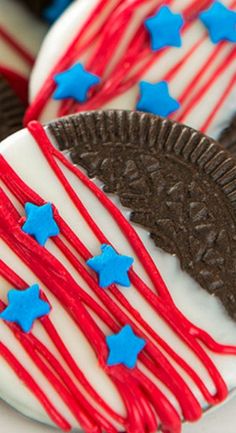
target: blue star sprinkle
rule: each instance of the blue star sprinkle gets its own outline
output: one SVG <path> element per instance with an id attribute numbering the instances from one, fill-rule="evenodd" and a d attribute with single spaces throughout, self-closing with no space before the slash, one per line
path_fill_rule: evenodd
<path id="1" fill-rule="evenodd" d="M 92 258 L 87 261 L 87 265 L 92 269 L 99 274 L 99 284 L 101 288 L 105 288 L 114 283 L 118 284 L 122 286 L 129 287 L 130 285 L 130 280 L 128 274 L 128 272 L 133 263 L 133 258 L 116 253 L 112 246 L 104 244 L 101 247 L 102 254 L 98 256 Z"/>
<path id="2" fill-rule="evenodd" d="M 236 42 L 236 12 L 227 8 L 227 7 L 220 2 L 216 1 L 212 5 L 209 9 L 201 13 L 199 17 L 202 22 L 207 28 L 212 42 L 216 44 L 220 41 L 225 40 L 232 42 Z"/>
<path id="3" fill-rule="evenodd" d="M 71 98 L 75 100 L 80 103 L 85 102 L 88 98 L 88 93 L 91 87 L 95 86 L 101 81 L 99 77 L 85 70 L 85 69 L 81 63 L 77 63 L 69 69 L 56 75 L 55 75 L 54 79 L 58 86 L 53 96 L 54 99 L 59 100 L 64 99 Z"/>
<path id="4" fill-rule="evenodd" d="M 146 344 L 145 340 L 140 338 L 135 335 L 130 325 L 127 325 L 122 328 L 120 332 L 111 336 L 106 337 L 106 341 L 109 349 L 109 355 L 107 361 L 107 366 L 112 366 L 122 364 L 131 369 L 135 367 L 137 363 L 137 359 L 140 352 L 142 351 Z"/>
<path id="5" fill-rule="evenodd" d="M 26 233 L 33 236 L 40 245 L 44 246 L 49 237 L 58 235 L 60 231 L 59 228 L 54 219 L 52 205 L 49 203 L 39 206 L 35 205 L 31 203 L 25 203 L 26 220 L 21 229 Z"/>
<path id="6" fill-rule="evenodd" d="M 136 107 L 140 111 L 149 112 L 161 116 L 165 117 L 172 113 L 176 111 L 180 106 L 179 102 L 170 96 L 168 88 L 168 84 L 164 81 L 159 82 L 154 84 L 144 81 L 140 82 L 140 98 Z"/>
<path id="7" fill-rule="evenodd" d="M 35 320 L 44 316 L 48 314 L 51 309 L 50 305 L 46 302 L 40 299 L 40 289 L 37 283 L 24 290 L 20 290 L 12 289 L 8 292 L 8 298 L 9 304 L 4 311 L 0 314 L 0 318 L 13 323 L 17 323 L 24 332 L 28 333 L 31 329 Z"/>
<path id="8" fill-rule="evenodd" d="M 53 0 L 49 6 L 44 9 L 42 15 L 45 20 L 50 24 L 51 24 L 56 21 L 59 17 L 64 11 L 72 2 L 72 0 Z"/>
<path id="9" fill-rule="evenodd" d="M 145 20 L 145 26 L 149 32 L 151 37 L 151 47 L 153 51 L 156 51 L 167 46 L 179 47 L 182 45 L 181 36 L 181 29 L 184 23 L 182 15 L 173 13 L 168 6 L 162 6 L 155 15 Z"/>

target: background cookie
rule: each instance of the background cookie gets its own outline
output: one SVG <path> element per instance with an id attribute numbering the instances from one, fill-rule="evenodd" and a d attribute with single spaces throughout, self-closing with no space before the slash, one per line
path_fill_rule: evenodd
<path id="1" fill-rule="evenodd" d="M 46 32 L 47 28 L 43 23 L 41 23 L 16 0 L 0 0 L 0 66 L 13 70 L 17 73 L 25 77 L 28 77 L 30 73 L 42 40 Z"/>
<path id="2" fill-rule="evenodd" d="M 37 15 L 37 16 L 42 17 L 42 13 L 44 9 L 50 5 L 51 2 L 52 4 L 52 0 L 36 0 L 32 2 L 33 1 L 27 0 L 20 0 L 21 2 L 22 3 L 26 5 L 29 9 L 30 10 Z"/>
<path id="3" fill-rule="evenodd" d="M 37 0 L 32 2 L 31 0 L 18 0 L 20 1 L 24 4 L 37 16 L 51 24 L 59 18 L 59 17 L 64 11 L 72 2 L 74 0 Z"/>
<path id="4" fill-rule="evenodd" d="M 230 283 L 233 273 L 232 261 L 235 255 L 235 159 L 212 140 L 187 127 L 146 114 L 110 111 L 84 114 L 60 120 L 45 128 L 36 122 L 2 142 L 0 150 L 1 207 L 0 212 L 1 273 L 0 355 L 3 361 L 0 365 L 0 387 L 3 398 L 24 413 L 42 421 L 53 423 L 66 430 L 79 425 L 87 432 L 96 427 L 104 431 L 128 431 L 153 432 L 160 426 L 161 430 L 177 433 L 181 432 L 181 420 L 197 421 L 205 409 L 223 401 L 235 386 L 236 356 L 235 317 L 234 291 Z M 162 242 L 161 232 L 169 247 L 176 246 L 184 267 L 183 243 L 187 253 L 193 244 L 192 267 L 186 268 L 191 275 L 196 267 L 209 284 L 209 271 L 220 270 L 216 280 L 224 279 L 224 287 L 198 286 L 197 281 L 181 270 L 177 258 L 156 247 Z M 56 148 L 57 143 L 61 150 L 69 150 L 78 168 L 71 164 Z M 24 299 L 25 315 L 19 305 L 19 299 Z M 180 233 L 187 217 L 186 232 Z M 169 218 L 174 206 L 176 218 Z M 152 219 L 160 225 L 157 233 Z M 152 185 L 156 185 L 156 195 L 152 195 Z M 150 212 L 149 222 L 147 216 L 147 204 Z M 176 241 L 174 227 L 178 229 Z M 183 208 L 182 218 L 179 203 Z M 190 241 L 191 232 L 195 239 Z"/>
<path id="5" fill-rule="evenodd" d="M 123 2 L 121 7 L 118 0 L 111 3 L 94 0 L 87 4 L 77 0 L 60 19 L 46 37 L 32 75 L 31 86 L 31 105 L 26 116 L 26 120 L 39 119 L 43 121 L 75 112 L 89 109 L 108 108 L 137 109 L 173 118 L 203 131 L 216 138 L 219 138 L 219 129 L 226 125 L 235 109 L 235 100 L 233 106 L 228 104 L 229 96 L 235 87 L 235 2 L 227 0 L 222 3 L 206 1 L 200 3 L 192 0 L 184 2 L 173 1 L 164 3 L 161 8 L 157 0 L 146 3 L 145 1 Z M 213 12 L 220 7 L 219 13 Z M 221 33 L 216 32 L 221 27 Z M 165 32 L 169 24 L 169 31 Z"/>
<path id="6" fill-rule="evenodd" d="M 7 137 L 11 134 L 22 128 L 22 123 L 24 114 L 26 107 L 26 100 L 24 99 L 27 94 L 27 82 L 20 77 L 10 71 L 4 70 L 0 68 L 0 141 Z"/>
<path id="7" fill-rule="evenodd" d="M 2 140 L 22 127 L 22 121 L 28 102 L 28 81 L 31 70 L 42 39 L 46 31 L 46 27 L 25 10 L 23 6 L 16 1 L 0 0 L 0 119 L 1 123 L 0 128 L 0 140 Z"/>

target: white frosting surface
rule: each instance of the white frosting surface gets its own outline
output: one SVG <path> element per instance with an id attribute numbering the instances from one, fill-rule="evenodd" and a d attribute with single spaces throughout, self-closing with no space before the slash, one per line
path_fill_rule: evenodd
<path id="1" fill-rule="evenodd" d="M 38 51 L 43 38 L 47 30 L 47 26 L 42 23 L 36 18 L 19 2 L 15 0 L 0 0 L 0 26 L 8 33 L 30 54 L 36 57 Z M 0 65 L 10 68 L 23 75 L 28 76 L 31 68 L 19 54 L 5 41 L 0 36 Z"/>
<path id="2" fill-rule="evenodd" d="M 66 50 L 88 17 L 99 2 L 99 0 L 92 0 L 88 3 L 76 0 L 56 23 L 48 34 L 42 46 L 31 78 L 30 89 L 30 98 L 32 103 L 52 68 Z M 160 81 L 171 68 L 207 32 L 199 20 L 195 20 L 183 36 L 183 46 L 179 49 L 170 47 L 152 66 L 142 77 L 142 80 L 153 82 Z M 204 121 L 212 111 L 235 74 L 235 60 L 225 70 L 208 90 L 196 106 L 184 119 L 184 123 L 199 129 Z M 173 96 L 178 99 L 185 87 L 191 82 L 197 71 L 205 67 L 205 63 L 215 48 L 208 36 L 196 51 L 170 82 L 170 91 Z M 108 102 L 101 108 L 134 109 L 139 96 L 138 83 L 129 90 Z M 222 125 L 227 123 L 235 110 L 235 97 L 232 103 L 225 102 L 214 119 L 207 132 L 216 138 Z M 213 63 L 208 72 L 204 74 L 202 78 L 183 104 L 183 109 L 191 96 L 196 93 L 199 88 L 225 59 L 232 49 L 232 44 L 228 43 Z M 146 7 L 138 7 L 133 19 L 129 32 L 134 32 L 137 25 L 143 22 L 143 18 L 151 7 L 157 4 L 156 0 L 151 0 Z M 48 121 L 57 116 L 59 103 L 51 99 L 45 106 L 40 118 L 41 122 Z M 192 0 L 178 1 L 174 0 L 170 8 L 177 12 L 182 12 L 185 7 L 192 4 Z M 78 60 L 86 64 L 90 49 L 84 57 Z M 223 0 L 226 6 L 233 5 L 231 0 Z M 116 0 L 111 0 L 110 5 L 116 4 Z M 110 62 L 115 61 L 113 55 Z M 99 17 L 95 23 L 99 24 Z"/>
<path id="3" fill-rule="evenodd" d="M 26 129 L 1 142 L 0 152 L 22 180 L 43 197 L 44 201 L 53 202 L 60 214 L 86 246 L 95 255 L 99 254 L 100 245 L 87 224 L 80 215 L 69 197 L 55 176 L 37 145 Z M 177 259 L 159 250 L 149 238 L 147 231 L 134 225 L 135 230 L 139 235 L 160 271 L 178 307 L 191 321 L 212 335 L 218 342 L 236 345 L 236 323 L 229 319 L 220 303 L 203 290 L 192 278 L 181 270 Z M 111 407 L 124 416 L 125 408 L 113 384 L 99 366 L 95 355 L 87 341 L 62 306 L 45 286 L 16 256 L 2 240 L 0 240 L 1 259 L 29 284 L 38 283 L 47 296 L 52 306 L 50 318 L 71 354 L 92 385 Z M 114 220 L 97 199 L 71 172 L 60 164 L 61 169 L 85 206 L 98 225 L 120 253 L 134 257 L 134 270 L 151 286 L 149 277 L 144 270 L 130 245 Z M 154 311 L 132 285 L 129 289 L 119 288 L 130 303 L 169 345 L 191 365 L 204 381 L 210 391 L 214 393 L 214 386 L 207 373 L 193 354 Z M 38 401 L 1 358 L 0 363 L 0 396 L 23 413 L 38 420 L 51 423 Z M 0 319 L 0 330 L 1 340 L 13 353 L 41 387 L 56 407 L 75 428 L 77 423 L 70 411 L 48 381 L 34 364 L 4 323 Z M 230 389 L 236 387 L 236 357 L 229 357 L 210 354 Z M 50 239 L 46 245 L 47 249 L 59 259 L 85 291 L 96 299 L 90 288 Z M 59 360 L 61 359 L 55 347 L 44 331 L 39 321 L 35 321 L 33 332 L 55 355 Z M 190 379 L 181 371 L 182 376 L 190 386 L 204 409 L 207 404 Z M 5 303 L 7 293 L 11 286 L 0 276 L 0 297 Z M 179 406 L 173 395 L 154 377 L 150 376 L 153 381 L 162 388 L 179 411 Z M 108 335 L 111 331 L 94 316 L 99 327 Z M 121 207 L 116 197 L 110 197 L 122 211 L 127 218 L 129 211 Z M 12 200 L 12 196 L 0 180 L 0 186 Z M 24 211 L 17 201 L 13 199 L 15 205 L 23 216 Z M 139 361 L 139 367 L 143 368 Z"/>

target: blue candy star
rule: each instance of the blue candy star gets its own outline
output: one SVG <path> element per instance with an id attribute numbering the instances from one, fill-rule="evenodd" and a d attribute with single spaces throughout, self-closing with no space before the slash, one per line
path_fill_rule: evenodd
<path id="1" fill-rule="evenodd" d="M 78 102 L 82 103 L 86 101 L 88 97 L 88 93 L 90 89 L 101 81 L 99 77 L 85 70 L 82 64 L 78 63 L 69 69 L 56 75 L 55 75 L 54 79 L 58 86 L 53 96 L 54 99 L 58 100 L 70 98 L 74 99 Z"/>
<path id="2" fill-rule="evenodd" d="M 181 36 L 180 32 L 184 22 L 183 17 L 179 14 L 175 14 L 170 10 L 168 6 L 162 6 L 155 15 L 145 20 L 145 26 L 149 32 L 151 37 L 151 47 L 154 52 L 164 47 L 169 46 L 179 47 L 182 45 Z"/>
<path id="3" fill-rule="evenodd" d="M 42 17 L 50 24 L 51 24 L 59 18 L 59 17 L 64 11 L 72 2 L 72 0 L 53 0 L 51 4 L 43 10 Z"/>
<path id="4" fill-rule="evenodd" d="M 236 42 L 236 12 L 229 9 L 220 2 L 216 1 L 209 9 L 203 12 L 199 16 L 201 21 L 207 28 L 209 32 L 210 37 L 213 43 L 217 43 L 220 41 L 225 40 L 233 42 Z"/>
<path id="5" fill-rule="evenodd" d="M 25 332 L 29 332 L 31 329 L 35 320 L 42 317 L 46 315 L 50 312 L 51 307 L 48 303 L 40 299 L 40 290 L 38 284 L 35 284 L 25 290 L 19 290 L 13 289 L 8 292 L 8 298 L 9 304 L 4 311 L 0 314 L 0 318 L 6 321 L 17 323 L 21 328 Z"/>
<path id="6" fill-rule="evenodd" d="M 130 369 L 135 367 L 137 363 L 137 359 L 140 352 L 142 351 L 146 344 L 145 340 L 140 338 L 135 335 L 130 325 L 127 325 L 122 328 L 120 332 L 111 336 L 106 337 L 106 341 L 109 349 L 109 355 L 107 361 L 107 366 L 112 366 L 120 364 L 123 364 Z"/>
<path id="7" fill-rule="evenodd" d="M 54 219 L 52 205 L 48 203 L 41 206 L 38 206 L 31 203 L 26 203 L 25 208 L 26 216 L 26 220 L 21 229 L 26 233 L 33 236 L 40 245 L 44 246 L 49 237 L 58 235 L 60 231 L 59 228 Z"/>
<path id="8" fill-rule="evenodd" d="M 128 271 L 132 265 L 134 260 L 130 257 L 122 255 L 117 254 L 113 247 L 109 245 L 103 244 L 101 247 L 102 254 L 98 256 L 92 258 L 87 261 L 87 265 L 92 269 L 99 274 L 99 283 L 100 287 L 105 288 L 114 283 L 127 287 L 131 286 L 130 285 L 130 280 L 128 275 Z"/>
<path id="9" fill-rule="evenodd" d="M 168 84 L 164 81 L 159 82 L 154 84 L 144 81 L 140 82 L 140 98 L 136 106 L 137 110 L 141 111 L 148 112 L 161 116 L 165 117 L 177 110 L 180 106 L 179 102 L 170 96 L 168 88 Z"/>

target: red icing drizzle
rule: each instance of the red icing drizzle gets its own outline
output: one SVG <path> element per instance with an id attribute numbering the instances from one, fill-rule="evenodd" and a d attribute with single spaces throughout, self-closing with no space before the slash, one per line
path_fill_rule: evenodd
<path id="1" fill-rule="evenodd" d="M 202 126 L 202 131 L 205 133 L 212 121 L 216 115 L 218 111 L 225 101 L 229 95 L 236 84 L 236 74 L 235 74 L 230 81 L 226 89 L 225 88 L 225 92 L 222 96 L 218 101 L 214 109 L 209 115 Z"/>
<path id="2" fill-rule="evenodd" d="M 0 65 L 0 73 L 2 73 L 9 83 L 12 88 L 20 99 L 21 99 L 23 103 L 28 103 L 28 80 L 23 76 L 16 71 L 10 69 L 4 65 Z M 7 30 L 0 26 L 0 37 L 13 51 L 17 53 L 21 60 L 31 69 L 34 63 L 35 59 Z"/>
<path id="3" fill-rule="evenodd" d="M 236 51 L 234 46 L 226 57 L 223 63 L 220 64 L 216 69 L 210 76 L 207 81 L 203 84 L 193 96 L 185 107 L 180 116 L 177 116 L 179 122 L 183 122 L 187 115 L 191 110 L 193 106 L 195 106 L 204 95 L 208 89 L 219 77 L 235 59 Z M 205 64 L 206 69 L 204 67 L 197 75 L 189 85 L 193 84 L 194 79 L 201 77 L 203 74 L 207 70 L 215 56 L 222 47 L 222 45 L 218 45 L 218 46 L 206 65 Z M 185 91 L 181 97 L 180 102 L 184 99 L 185 95 Z M 217 112 L 215 106 L 213 113 Z M 233 81 L 235 85 L 235 75 Z M 231 83 L 231 88 L 233 87 Z"/>
<path id="4" fill-rule="evenodd" d="M 13 37 L 7 30 L 0 26 L 0 38 L 1 38 L 23 59 L 31 68 L 33 65 L 35 60 L 33 56 Z"/>
<path id="5" fill-rule="evenodd" d="M 109 5 L 109 0 L 100 0 L 97 6 L 74 39 L 66 51 L 50 73 L 35 99 L 27 111 L 25 118 L 25 125 L 31 120 L 38 118 L 57 87 L 53 78 L 56 73 L 65 70 L 75 62 L 94 44 L 94 47 L 85 65 L 88 70 L 103 78 L 101 84 L 92 90 L 88 101 L 81 105 L 72 99 L 61 101 L 58 113 L 58 117 L 81 111 L 100 108 L 112 99 L 128 90 L 139 82 L 144 74 L 157 59 L 161 58 L 168 48 L 159 51 L 155 53 L 150 51 L 150 40 L 143 23 L 139 27 L 129 42 L 124 52 L 111 68 L 111 53 L 116 53 L 132 20 L 136 8 L 145 4 L 145 0 L 119 1 L 107 12 Z M 204 67 L 197 71 L 190 84 L 186 86 L 180 98 L 180 102 L 186 104 L 186 108 L 174 115 L 175 119 L 184 121 L 186 117 L 206 94 L 214 82 L 233 60 L 233 48 L 231 59 L 223 62 L 223 70 L 218 68 L 214 69 L 208 82 L 198 91 L 200 80 L 212 63 L 225 49 L 225 44 L 221 43 L 215 47 L 207 58 Z M 200 12 L 210 6 L 213 0 L 195 0 L 182 11 L 186 22 L 183 29 L 183 34 L 187 31 Z M 171 68 L 163 79 L 168 81 L 174 77 L 200 46 L 208 37 L 207 32 L 204 37 L 195 43 L 175 66 Z M 227 88 L 217 103 L 216 107 L 202 127 L 205 130 L 221 107 L 230 90 Z M 161 1 L 157 0 L 155 6 L 146 16 L 151 16 L 163 4 L 171 6 L 172 0 Z M 106 21 L 96 25 L 98 17 L 103 11 L 106 16 Z M 235 0 L 231 6 L 235 7 Z"/>
<path id="6" fill-rule="evenodd" d="M 181 429 L 181 418 L 169 400 L 140 367 L 141 363 L 170 390 L 179 403 L 184 418 L 189 421 L 196 421 L 202 414 L 202 410 L 191 389 L 175 366 L 177 364 L 192 380 L 208 404 L 213 405 L 223 401 L 228 393 L 226 384 L 205 349 L 223 355 L 236 355 L 236 347 L 224 346 L 217 343 L 204 331 L 189 322 L 176 307 L 153 261 L 133 228 L 119 210 L 102 191 L 77 168 L 72 165 L 58 150 L 53 147 L 40 124 L 33 122 L 28 126 L 30 131 L 57 179 L 73 202 L 79 213 L 100 243 L 110 243 L 89 213 L 61 169 L 61 165 L 67 168 L 100 202 L 123 232 L 150 278 L 155 289 L 154 292 L 137 274 L 133 268 L 130 272 L 130 279 L 137 292 L 143 296 L 151 307 L 166 323 L 196 356 L 210 376 L 215 386 L 216 392 L 212 395 L 194 369 L 165 342 L 145 321 L 114 284 L 107 290 L 100 290 L 95 276 L 89 272 L 85 262 L 92 254 L 54 208 L 54 216 L 62 234 L 52 240 L 94 293 L 94 297 L 88 294 L 77 282 L 57 258 L 22 231 L 19 223 L 21 216 L 3 190 L 0 190 L 0 237 L 20 259 L 61 303 L 85 337 L 97 356 L 99 364 L 115 385 L 126 408 L 125 419 L 113 411 L 88 381 L 67 349 L 49 317 L 41 318 L 41 323 L 54 346 L 59 358 L 31 333 L 25 334 L 15 325 L 6 323 L 35 365 L 40 370 L 74 416 L 80 426 L 88 433 L 101 432 L 118 432 L 117 424 L 130 433 L 153 433 L 160 426 L 164 433 L 179 433 Z M 133 370 L 127 370 L 124 366 L 108 367 L 106 361 L 108 353 L 104 334 L 91 314 L 92 310 L 112 332 L 116 332 L 125 324 L 129 323 L 136 333 L 148 342 L 140 357 L 140 363 Z M 25 369 L 5 345 L 0 343 L 0 354 L 39 401 L 53 422 L 66 431 L 70 429 L 69 423 L 48 398 L 37 382 Z M 44 203 L 43 199 L 19 178 L 4 158 L 0 155 L 0 180 L 22 205 L 29 201 L 39 205 Z M 0 260 L 0 275 L 13 286 L 22 291 L 28 284 L 19 277 L 4 262 Z M 0 309 L 5 308 L 4 302 L 0 301 Z"/>

